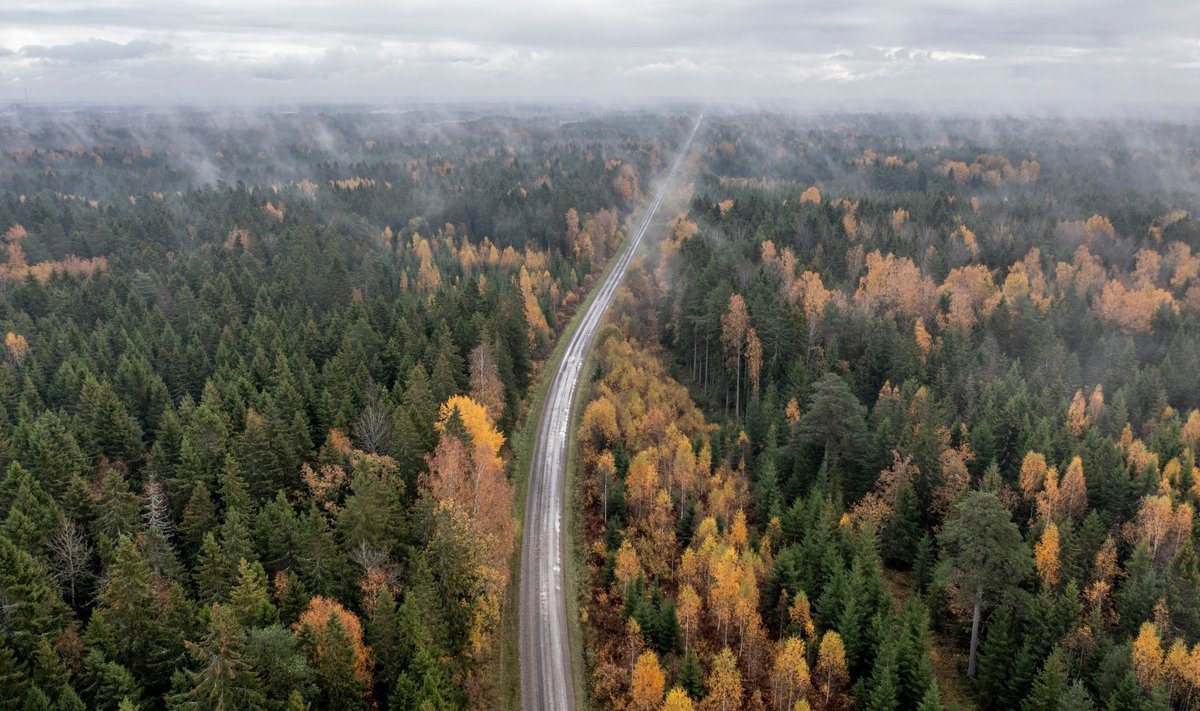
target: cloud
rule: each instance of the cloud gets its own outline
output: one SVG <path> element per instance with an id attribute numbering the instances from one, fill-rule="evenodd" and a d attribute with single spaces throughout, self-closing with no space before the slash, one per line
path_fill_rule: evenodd
<path id="1" fill-rule="evenodd" d="M 297 3 L 293 0 L 103 0 L 0 0 L 0 47 L 21 48 L 0 55 L 0 105 L 24 82 L 35 82 L 44 98 L 117 101 L 156 96 L 166 100 L 320 100 L 532 96 L 598 98 L 650 96 L 845 100 L 902 99 L 933 105 L 955 100 L 1095 102 L 1200 102 L 1199 2 L 1162 2 L 1135 6 L 1124 0 L 852 0 L 839 3 L 813 0 L 507 0 L 500 11 L 490 0 L 344 0 L 333 3 Z"/>
<path id="2" fill-rule="evenodd" d="M 139 59 L 171 50 L 170 45 L 142 40 L 132 40 L 123 44 L 93 37 L 83 41 L 54 45 L 28 45 L 21 48 L 18 53 L 25 58 L 41 59 L 68 62 L 87 63 Z"/>

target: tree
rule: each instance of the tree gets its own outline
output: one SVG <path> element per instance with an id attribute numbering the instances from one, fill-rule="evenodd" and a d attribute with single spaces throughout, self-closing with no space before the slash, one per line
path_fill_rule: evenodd
<path id="1" fill-rule="evenodd" d="M 164 630 L 157 614 L 157 597 L 151 583 L 151 575 L 140 552 L 130 537 L 122 537 L 117 544 L 113 562 L 108 569 L 107 582 L 99 597 L 99 612 L 111 633 L 116 653 L 116 661 L 128 668 L 138 680 L 159 680 L 164 670 L 162 666 L 167 660 L 162 657 L 168 646 L 163 643 Z"/>
<path id="2" fill-rule="evenodd" d="M 278 614 L 275 607 L 271 602 L 267 588 L 266 574 L 261 565 L 257 563 L 248 563 L 244 558 L 239 560 L 237 571 L 238 581 L 230 592 L 228 609 L 240 626 L 247 628 L 264 627 L 278 622 Z"/>
<path id="3" fill-rule="evenodd" d="M 849 681 L 844 645 L 839 634 L 833 631 L 827 631 L 821 639 L 816 666 L 813 671 L 814 691 L 814 707 L 821 709 L 842 709 L 846 704 L 845 689 Z"/>
<path id="4" fill-rule="evenodd" d="M 0 536 L 0 644 L 7 643 L 24 658 L 32 654 L 35 641 L 40 637 L 55 638 L 66 622 L 68 612 L 42 563 L 28 552 L 19 548 L 4 536 Z"/>
<path id="5" fill-rule="evenodd" d="M 707 693 L 701 705 L 702 711 L 735 711 L 741 707 L 744 692 L 742 684 L 742 678 L 735 659 L 730 649 L 726 647 L 712 659 L 710 671 L 705 682 Z"/>
<path id="6" fill-rule="evenodd" d="M 848 461 L 857 461 L 865 448 L 867 435 L 866 410 L 854 395 L 845 381 L 834 373 L 827 373 L 815 384 L 809 407 L 797 425 L 797 432 L 802 442 L 823 447 L 823 461 L 826 471 L 832 472 Z"/>
<path id="7" fill-rule="evenodd" d="M 1088 509 L 1087 488 L 1081 458 L 1077 456 L 1071 460 L 1063 477 L 1059 492 L 1060 503 L 1059 508 L 1063 514 L 1077 521 L 1082 520 Z"/>
<path id="8" fill-rule="evenodd" d="M 174 699 L 176 707 L 200 711 L 227 711 L 261 709 L 267 709 L 266 698 L 254 670 L 244 658 L 246 637 L 244 629 L 230 609 L 218 603 L 211 607 L 208 633 L 199 644 L 188 643 L 188 652 L 195 666 L 185 674 L 192 688 Z"/>
<path id="9" fill-rule="evenodd" d="M 630 708 L 634 711 L 656 711 L 662 702 L 665 685 L 665 676 L 659 664 L 657 655 L 652 651 L 646 651 L 639 656 L 632 671 L 630 686 Z"/>
<path id="10" fill-rule="evenodd" d="M 1060 555 L 1060 545 L 1058 527 L 1052 522 L 1048 522 L 1034 551 L 1036 568 L 1039 576 L 1045 585 L 1049 588 L 1053 588 L 1058 584 L 1061 566 Z"/>
<path id="11" fill-rule="evenodd" d="M 694 706 L 692 701 L 687 692 L 682 687 L 674 687 L 668 692 L 662 705 L 660 711 L 694 711 Z"/>
<path id="12" fill-rule="evenodd" d="M 71 606 L 77 607 L 82 589 L 92 577 L 90 565 L 91 561 L 92 549 L 83 530 L 70 518 L 63 516 L 51 535 L 48 544 L 52 574 L 63 589 Z"/>
<path id="13" fill-rule="evenodd" d="M 1031 692 L 1022 703 L 1022 711 L 1058 711 L 1060 704 L 1060 700 L 1066 691 L 1068 682 L 1065 662 L 1061 648 L 1057 648 L 1047 659 L 1040 672 L 1034 680 Z"/>
<path id="14" fill-rule="evenodd" d="M 130 415 L 107 381 L 102 383 L 89 373 L 83 383 L 77 412 L 78 430 L 81 436 L 81 445 L 94 462 L 103 457 L 115 460 L 135 461 L 140 458 L 142 447 L 142 434 L 137 423 Z"/>
<path id="15" fill-rule="evenodd" d="M 492 355 L 492 348 L 482 341 L 471 352 L 469 357 L 470 383 L 470 397 L 481 405 L 494 421 L 500 421 L 504 415 L 506 398 L 503 383 L 500 378 L 499 370 Z"/>
<path id="16" fill-rule="evenodd" d="M 740 398 L 741 366 L 742 354 L 750 325 L 750 319 L 744 298 L 736 293 L 731 295 L 727 311 L 721 318 L 721 340 L 724 347 L 727 361 L 735 370 L 735 419 L 740 419 Z"/>
<path id="17" fill-rule="evenodd" d="M 990 492 L 971 492 L 959 501 L 938 536 L 942 549 L 941 578 L 948 583 L 954 583 L 973 611 L 968 670 L 968 675 L 974 677 L 982 611 L 985 599 L 999 597 L 1023 581 L 1032 569 L 1029 552 L 1007 510 L 996 495 Z"/>
<path id="18" fill-rule="evenodd" d="M 318 596 L 313 598 L 295 626 L 295 632 L 315 674 L 321 694 L 327 708 L 362 708 L 366 703 L 366 692 L 371 688 L 372 650 L 363 643 L 361 623 L 354 614 L 329 598 Z"/>
<path id="19" fill-rule="evenodd" d="M 795 637 L 788 637 L 778 643 L 770 680 L 771 696 L 777 711 L 789 711 L 802 699 L 809 695 L 811 683 L 804 642 Z"/>

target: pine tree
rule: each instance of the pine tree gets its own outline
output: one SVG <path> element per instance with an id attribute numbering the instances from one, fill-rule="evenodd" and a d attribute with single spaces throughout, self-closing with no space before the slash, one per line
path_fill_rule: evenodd
<path id="1" fill-rule="evenodd" d="M 172 702 L 176 707 L 201 711 L 225 711 L 267 709 L 266 698 L 254 670 L 244 658 L 246 634 L 232 611 L 218 603 L 211 607 L 208 632 L 200 643 L 188 643 L 188 654 L 194 664 L 194 669 L 185 672 L 190 689 Z"/>
<path id="2" fill-rule="evenodd" d="M 996 597 L 1018 584 L 1028 576 L 1033 567 L 1029 552 L 1008 512 L 995 494 L 988 492 L 971 492 L 961 499 L 939 534 L 948 579 L 958 582 L 962 593 L 974 608 L 968 668 L 968 675 L 974 677 L 976 669 L 976 656 L 983 605 L 986 597 Z"/>
<path id="3" fill-rule="evenodd" d="M 91 650 L 84 660 L 84 690 L 91 709 L 116 709 L 124 699 L 140 699 L 142 691 L 133 674 L 123 665 L 108 659 L 99 650 Z"/>
<path id="4" fill-rule="evenodd" d="M 138 680 L 143 680 L 151 687 L 166 681 L 164 663 L 170 661 L 163 658 L 164 644 L 164 631 L 158 618 L 155 592 L 151 586 L 151 574 L 140 552 L 130 538 L 122 537 L 117 544 L 112 564 L 108 568 L 107 584 L 99 596 L 101 614 L 110 632 L 115 649 L 115 660 L 127 668 Z"/>
<path id="5" fill-rule="evenodd" d="M 1079 680 L 1074 680 L 1067 688 L 1059 699 L 1058 711 L 1095 711 L 1096 708 L 1092 698 L 1083 682 Z"/>
<path id="6" fill-rule="evenodd" d="M 26 691 L 29 686 L 29 681 L 22 669 L 15 653 L 7 646 L 0 641 L 0 708 L 20 708 Z"/>
<path id="7" fill-rule="evenodd" d="M 1021 705 L 1022 711 L 1058 711 L 1060 699 L 1066 691 L 1068 682 L 1063 652 L 1059 647 L 1047 659 L 1040 672 L 1034 680 L 1030 694 L 1025 698 Z"/>
<path id="8" fill-rule="evenodd" d="M 933 680 L 918 704 L 915 708 L 919 711 L 943 711 L 944 708 L 941 703 L 941 695 L 936 680 Z"/>
<path id="9" fill-rule="evenodd" d="M 239 560 L 237 573 L 238 579 L 229 596 L 229 610 L 238 624 L 245 628 L 264 627 L 278 622 L 278 613 L 271 601 L 267 588 L 267 581 L 265 572 L 260 564 L 247 562 L 244 558 Z"/>
<path id="10" fill-rule="evenodd" d="M 899 708 L 900 684 L 898 657 L 898 643 L 890 634 L 884 641 L 874 662 L 870 677 L 867 682 L 864 708 L 870 711 L 893 711 Z"/>
<path id="11" fill-rule="evenodd" d="M 184 509 L 181 527 L 186 549 L 189 553 L 189 558 L 199 551 L 206 535 L 210 533 L 216 527 L 216 507 L 208 487 L 204 482 L 196 482 L 190 493 L 190 497 Z"/>
<path id="12" fill-rule="evenodd" d="M 679 684 L 687 691 L 688 695 L 695 699 L 704 699 L 705 693 L 703 671 L 698 658 L 694 652 L 690 651 L 684 657 L 679 673 Z"/>
<path id="13" fill-rule="evenodd" d="M 133 537 L 142 530 L 141 505 L 139 497 L 129 490 L 128 484 L 124 476 L 116 470 L 111 468 L 104 472 L 99 492 L 94 502 L 95 517 L 93 521 L 93 530 L 101 556 L 105 561 L 109 558 L 118 540 L 123 537 Z"/>
<path id="14" fill-rule="evenodd" d="M 246 412 L 245 426 L 242 432 L 237 438 L 233 449 L 239 471 L 244 475 L 254 500 L 260 502 L 266 500 L 276 491 L 288 485 L 285 474 L 280 468 L 271 445 L 266 419 L 252 409 Z"/>
<path id="15" fill-rule="evenodd" d="M 244 659 L 253 668 L 271 707 L 278 709 L 286 707 L 291 701 L 292 695 L 298 695 L 301 702 L 313 694 L 313 674 L 295 636 L 281 625 L 275 624 L 265 627 L 248 630 L 245 646 Z"/>
<path id="16" fill-rule="evenodd" d="M 192 575 L 199 601 L 204 604 L 223 600 L 231 584 L 232 571 L 230 562 L 211 531 L 204 536 Z"/>
<path id="17" fill-rule="evenodd" d="M 364 682 L 356 673 L 356 654 L 353 644 L 338 615 L 332 614 L 325 620 L 319 643 L 314 637 L 301 634 L 301 646 L 305 649 L 316 676 L 322 708 L 358 709 L 366 706 Z"/>
<path id="18" fill-rule="evenodd" d="M 928 611 L 923 601 L 915 596 L 906 603 L 901 622 L 897 661 L 900 684 L 899 702 L 902 708 L 911 708 L 919 705 L 927 690 L 934 681 L 934 676 L 930 654 L 931 647 Z"/>
<path id="19" fill-rule="evenodd" d="M 7 516 L 0 528 L 0 535 L 6 536 L 14 544 L 35 555 L 41 555 L 47 551 L 50 535 L 55 528 L 61 514 L 58 505 L 18 463 L 12 463 L 0 491 L 1 498 L 0 511 L 7 511 Z"/>
<path id="20" fill-rule="evenodd" d="M 40 561 L 0 534 L 0 607 L 3 611 L 0 621 L 0 632 L 22 659 L 28 659 L 35 649 L 36 640 L 44 636 L 54 639 L 63 629 L 69 612 L 58 591 L 53 585 L 49 573 Z"/>
<path id="21" fill-rule="evenodd" d="M 81 446 L 94 463 L 102 457 L 130 462 L 139 461 L 142 451 L 142 435 L 139 425 L 128 413 L 124 405 L 107 382 L 101 383 L 90 372 L 84 379 L 80 394 L 76 417 Z"/>
<path id="22" fill-rule="evenodd" d="M 976 682 L 979 697 L 984 707 L 998 709 L 1013 708 L 1019 699 L 1010 698 L 1008 682 L 1017 651 L 1017 646 L 1012 637 L 1012 619 L 1007 607 L 1001 606 L 992 615 L 986 630 L 986 635 L 981 645 L 979 657 L 979 672 Z"/>

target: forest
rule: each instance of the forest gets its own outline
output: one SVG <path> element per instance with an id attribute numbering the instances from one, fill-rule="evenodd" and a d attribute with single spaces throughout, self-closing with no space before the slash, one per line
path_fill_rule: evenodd
<path id="1" fill-rule="evenodd" d="M 573 619 L 582 633 L 580 707 L 619 711 L 1180 710 L 1200 707 L 1200 476 L 1200 127 L 1186 123 L 964 115 L 780 113 L 709 108 L 679 182 L 682 195 L 633 263 L 588 360 L 574 436 L 575 555 L 583 565 Z M 422 106 L 406 112 L 332 108 L 274 111 L 26 109 L 0 114 L 0 708 L 25 709 L 500 709 L 520 530 L 521 438 L 562 334 L 625 239 L 626 228 L 694 124 L 689 111 Z"/>
<path id="2" fill-rule="evenodd" d="M 624 237 L 624 220 L 691 124 L 685 115 L 630 113 L 580 118 L 579 112 L 482 113 L 466 109 L 407 112 L 327 111 L 229 113 L 32 109 L 0 117 L 0 329 L 0 707 L 10 709 L 448 709 L 493 707 L 499 628 L 516 546 L 511 439 L 526 415 L 528 391 L 565 324 Z"/>
<path id="3" fill-rule="evenodd" d="M 689 203 L 629 278 L 594 355 L 595 370 L 577 431 L 586 591 L 581 597 L 588 687 L 593 707 L 647 711 L 983 709 L 1059 710 L 1190 709 L 1200 704 L 1200 578 L 1197 568 L 1195 454 L 1200 442 L 1200 130 L 1190 124 L 870 114 L 810 116 L 758 113 L 713 114 L 707 118 Z"/>

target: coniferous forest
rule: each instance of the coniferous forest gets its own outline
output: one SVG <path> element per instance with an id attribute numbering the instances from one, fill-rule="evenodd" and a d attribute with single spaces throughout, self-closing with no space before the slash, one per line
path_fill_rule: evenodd
<path id="1" fill-rule="evenodd" d="M 587 363 L 574 439 L 572 552 L 580 567 L 568 618 L 581 632 L 579 707 L 636 711 L 795 711 L 1188 709 L 1200 706 L 1200 578 L 1195 513 L 1200 491 L 1200 128 L 1183 123 L 888 114 L 807 115 L 709 110 L 667 206 L 627 276 Z M 421 108 L 401 113 L 329 108 L 282 112 L 23 110 L 0 116 L 0 709 L 487 709 L 505 706 L 527 435 L 556 346 L 692 126 L 694 111 L 587 111 L 565 107 Z"/>

